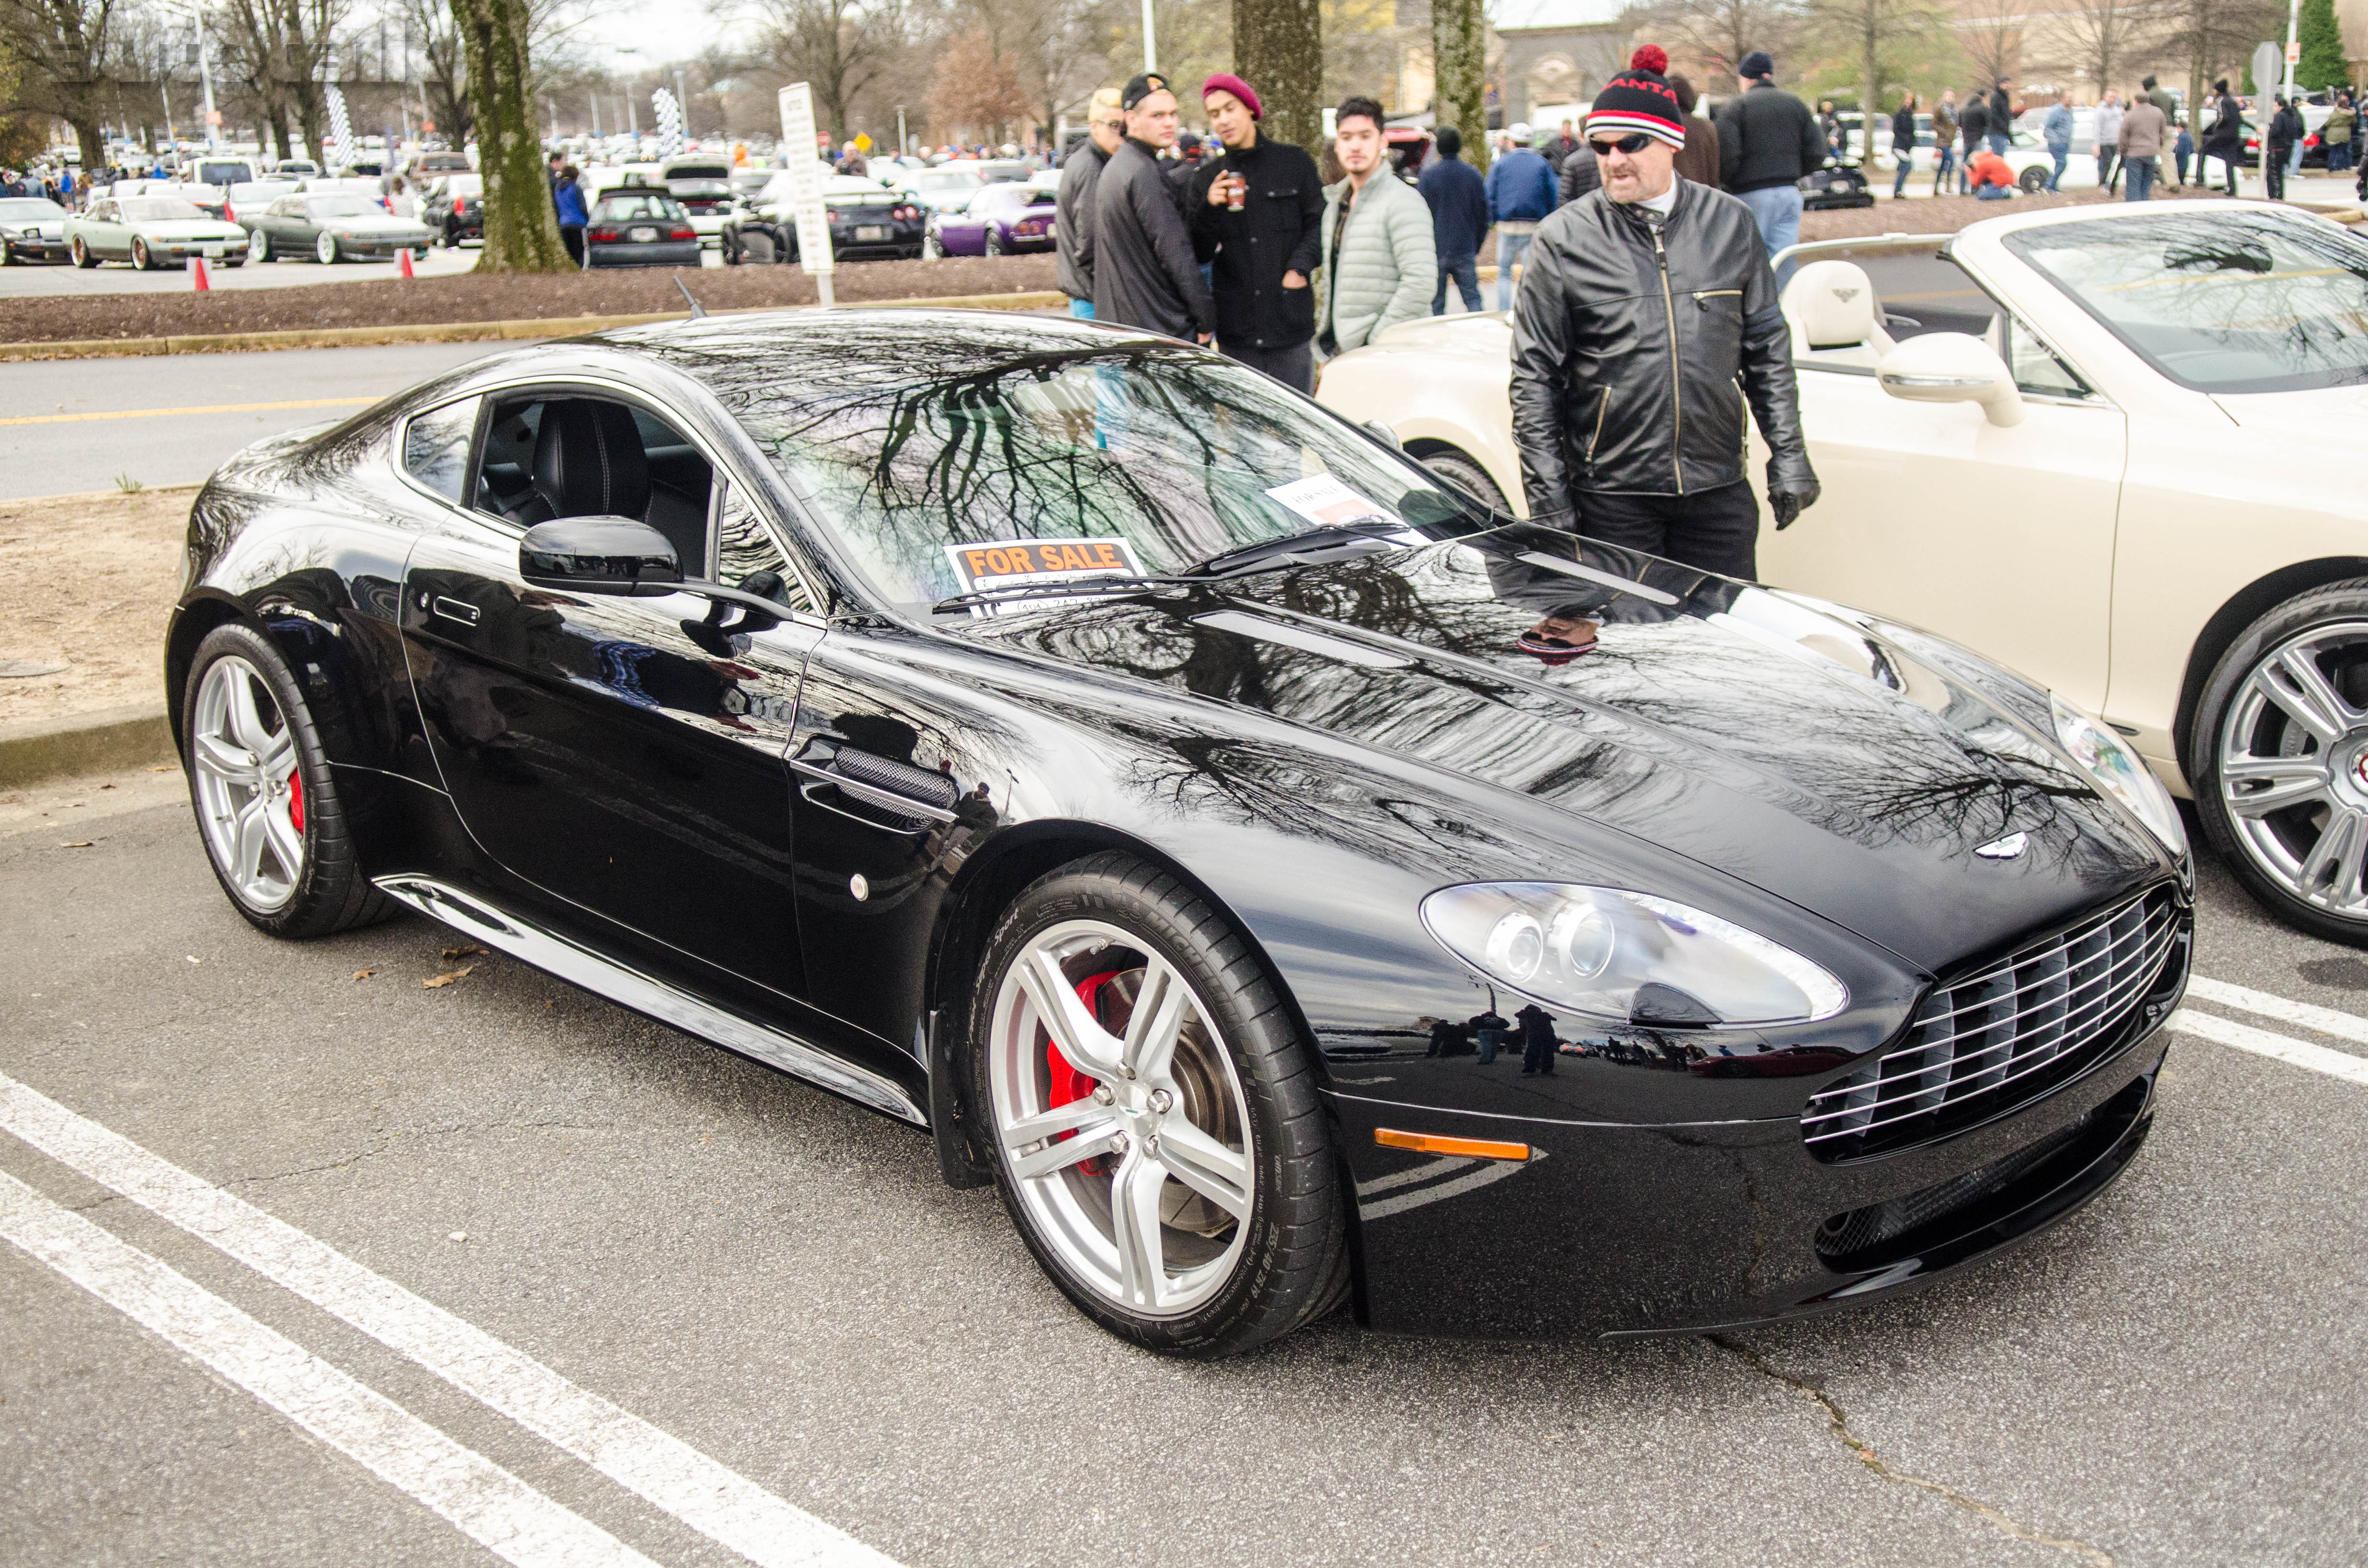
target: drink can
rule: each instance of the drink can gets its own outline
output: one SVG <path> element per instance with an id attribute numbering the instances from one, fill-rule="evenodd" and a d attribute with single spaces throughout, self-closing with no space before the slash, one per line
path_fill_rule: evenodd
<path id="1" fill-rule="evenodd" d="M 1227 204 L 1229 210 L 1236 212 L 1244 210 L 1246 197 L 1246 181 L 1238 175 L 1229 176 Z"/>

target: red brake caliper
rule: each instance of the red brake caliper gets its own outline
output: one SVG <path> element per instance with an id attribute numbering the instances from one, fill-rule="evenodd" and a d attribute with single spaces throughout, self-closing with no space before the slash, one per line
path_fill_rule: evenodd
<path id="1" fill-rule="evenodd" d="M 1045 1046 L 1049 1080 L 1047 1108 L 1055 1108 L 1090 1096 L 1097 1081 L 1069 1063 L 1059 1050 L 1048 1038 Z M 1098 1000 L 1101 988 L 1123 971 L 1113 971 L 1093 975 L 1076 983 L 1076 991 L 1089 1012 L 1099 1017 Z M 1105 1168 L 1100 1155 L 1080 1163 L 1080 1168 L 1093 1174 L 1100 1174 Z M 1075 1131 L 1065 1131 L 1054 1136 L 1056 1142 L 1075 1137 Z"/>
<path id="2" fill-rule="evenodd" d="M 301 766 L 290 772 L 288 782 L 291 824 L 300 834 L 304 824 L 304 808 L 302 787 Z"/>

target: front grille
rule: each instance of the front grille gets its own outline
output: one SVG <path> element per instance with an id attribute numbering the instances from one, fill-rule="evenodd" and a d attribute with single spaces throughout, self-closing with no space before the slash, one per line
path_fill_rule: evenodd
<path id="1" fill-rule="evenodd" d="M 1861 1157 L 1927 1142 L 2038 1097 L 2072 1077 L 2127 1036 L 2126 1025 L 2154 992 L 2180 940 L 2183 920 L 2176 897 L 2166 886 L 2031 946 L 1977 974 L 1933 988 L 1918 1009 L 1904 1045 L 1814 1095 L 1802 1117 L 1804 1140 L 1815 1156 L 1828 1161 Z"/>

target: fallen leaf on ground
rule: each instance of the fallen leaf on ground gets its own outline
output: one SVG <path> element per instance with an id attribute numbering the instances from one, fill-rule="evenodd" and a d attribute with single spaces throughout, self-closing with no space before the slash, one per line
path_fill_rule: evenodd
<path id="1" fill-rule="evenodd" d="M 468 965 L 459 969 L 436 975 L 422 982 L 423 988 L 438 988 L 450 985 L 472 972 L 475 965 Z"/>
<path id="2" fill-rule="evenodd" d="M 115 789 L 116 785 L 110 782 L 102 784 L 99 788 L 103 790 Z"/>
<path id="3" fill-rule="evenodd" d="M 463 958 L 474 955 L 489 956 L 488 949 L 480 945 L 472 945 L 443 949 L 440 955 L 443 961 L 450 963 Z"/>
<path id="4" fill-rule="evenodd" d="M 376 971 L 374 968 L 366 968 L 354 972 L 352 979 L 356 981 L 365 980 L 372 976 Z"/>
<path id="5" fill-rule="evenodd" d="M 176 771 L 176 769 L 169 766 L 158 766 L 150 767 L 147 771 L 154 773 Z"/>
<path id="6" fill-rule="evenodd" d="M 72 848 L 93 847 L 93 841 L 71 841 L 60 844 L 60 847 Z"/>

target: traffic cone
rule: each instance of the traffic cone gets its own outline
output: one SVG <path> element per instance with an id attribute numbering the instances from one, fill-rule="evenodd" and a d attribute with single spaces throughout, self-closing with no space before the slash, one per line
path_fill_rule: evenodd
<path id="1" fill-rule="evenodd" d="M 401 277 L 407 279 L 415 277 L 411 250 L 407 247 L 398 248 L 399 273 Z"/>
<path id="2" fill-rule="evenodd" d="M 194 292 L 209 292 L 211 286 L 205 257 L 199 256 L 192 256 L 189 259 Z"/>

